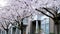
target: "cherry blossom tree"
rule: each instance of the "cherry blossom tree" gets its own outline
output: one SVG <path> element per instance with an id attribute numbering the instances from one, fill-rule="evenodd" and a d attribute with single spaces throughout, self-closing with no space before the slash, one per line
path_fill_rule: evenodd
<path id="1" fill-rule="evenodd" d="M 12 18 L 14 18 L 13 21 L 14 21 L 19 25 L 15 26 L 20 30 L 21 30 L 21 34 L 23 34 L 23 30 L 24 26 L 23 28 L 24 24 L 23 26 L 23 20 L 26 18 L 30 17 L 32 14 L 24 10 L 22 14 L 21 15 L 17 12 L 15 13 L 19 14 L 17 16 L 15 15 L 11 14 L 12 16 Z M 17 17 L 13 17 L 15 16 Z M 28 15 L 28 13 L 29 13 L 29 14 Z"/>
<path id="2" fill-rule="evenodd" d="M 0 13 L 1 15 L 5 13 L 7 16 L 10 16 L 10 17 L 5 17 L 5 15 L 3 15 L 4 16 L 4 19 L 10 20 L 10 21 L 13 21 L 15 22 L 18 23 L 18 27 L 19 29 L 23 30 L 23 29 L 21 29 L 22 27 L 20 28 L 20 25 L 24 23 L 21 23 L 24 20 L 24 18 L 27 18 L 32 15 L 33 13 L 38 13 L 36 12 L 35 8 L 39 8 L 39 7 L 54 7 L 54 6 L 59 6 L 60 5 L 58 0 L 8 0 L 8 2 L 7 5 L 4 7 L 3 8 L 0 8 L 0 11 L 1 13 Z M 51 12 L 48 12 L 51 13 L 53 16 L 55 17 L 55 14 L 52 14 Z M 53 18 L 51 16 L 48 16 L 49 17 L 53 19 L 55 19 L 55 18 Z M 47 11 L 46 8 L 41 8 Z M 42 12 L 41 13 L 45 14 L 47 16 L 45 13 Z M 8 13 L 7 15 L 6 13 Z M 45 2 L 43 3 L 43 2 Z M 53 9 L 52 10 L 53 11 Z M 55 13 L 57 13 L 55 12 Z M 50 10 L 50 9 L 49 10 Z M 55 11 L 55 10 L 54 11 Z M 23 25 L 22 25 L 23 26 Z"/>
<path id="3" fill-rule="evenodd" d="M 54 25 L 58 26 L 56 28 L 57 28 L 57 31 L 58 33 L 57 34 L 59 34 L 59 21 L 60 21 L 59 17 L 60 18 L 60 13 L 59 12 L 60 12 L 59 10 L 60 10 L 60 3 L 59 3 L 59 0 L 46 0 L 45 2 L 44 0 L 39 1 L 40 3 L 38 3 L 38 5 L 39 7 L 36 7 L 35 10 L 47 16 L 47 17 L 50 17 L 54 21 Z M 47 14 L 48 12 L 49 14 Z M 39 8 L 39 7 L 41 7 Z M 43 3 L 44 2 L 44 3 Z M 55 26 L 54 26 L 55 27 Z M 56 30 L 55 31 L 56 31 Z"/>
<path id="4" fill-rule="evenodd" d="M 0 21 L 0 28 L 1 30 L 5 30 L 6 32 L 6 34 L 8 34 L 9 29 L 11 28 L 13 23 L 10 21 L 3 18 L 1 18 Z"/>
<path id="5" fill-rule="evenodd" d="M 6 17 L 3 15 L 4 17 L 3 18 L 7 20 L 16 22 L 18 24 L 18 27 L 16 26 L 17 28 L 21 30 L 21 34 L 23 34 L 23 21 L 25 18 L 27 18 L 32 15 L 32 13 L 31 10 L 29 10 L 29 7 L 27 7 L 28 6 L 28 4 L 26 4 L 26 2 L 23 1 L 21 2 L 21 1 L 16 1 L 14 0 L 16 2 L 15 4 L 12 2 L 11 5 L 8 6 L 6 6 L 1 9 L 2 11 L 4 11 L 5 13 L 0 14 L 2 15 L 2 14 L 6 14 L 7 16 L 10 16 L 10 17 Z M 7 22 L 6 24 L 9 23 Z M 8 31 L 7 29 L 6 31 Z M 7 15 L 6 12 L 7 12 Z M 5 29 L 4 27 L 3 27 Z M 17 5 L 16 5 L 17 4 Z M 12 18 L 11 18 L 12 17 Z M 3 24 L 2 24 L 3 25 Z"/>
<path id="6" fill-rule="evenodd" d="M 49 15 L 43 12 L 43 10 L 40 10 L 40 9 L 36 9 L 38 12 L 40 12 L 50 18 L 54 21 L 54 24 L 57 26 L 57 31 L 58 33 L 57 34 L 59 34 L 59 25 L 60 25 L 60 22 L 59 21 L 60 21 L 60 13 L 58 13 L 59 8 L 57 7 L 54 10 L 53 8 L 46 8 L 46 7 L 43 7 L 41 9 L 44 9 L 45 11 L 48 12 L 49 14 L 51 14 L 51 15 Z M 54 11 L 54 12 L 53 12 Z M 52 15 L 52 16 L 51 16 Z"/>

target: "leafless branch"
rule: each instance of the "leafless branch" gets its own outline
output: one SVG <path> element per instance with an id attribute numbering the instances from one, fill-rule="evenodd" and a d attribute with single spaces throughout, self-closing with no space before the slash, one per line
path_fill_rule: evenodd
<path id="1" fill-rule="evenodd" d="M 6 27 L 8 25 L 5 20 Z"/>
<path id="2" fill-rule="evenodd" d="M 22 19 L 27 18 L 31 16 L 32 14 L 31 15 L 23 17 L 21 20 L 24 20 Z"/>
<path id="3" fill-rule="evenodd" d="M 58 12 L 59 8 L 57 9 L 56 7 L 56 10 L 51 8 L 48 8 L 46 9 L 50 10 L 54 11 L 55 17 Z"/>
<path id="4" fill-rule="evenodd" d="M 55 16 L 52 12 L 48 10 L 49 9 L 44 7 L 41 9 L 44 9 L 55 17 Z"/>
<path id="5" fill-rule="evenodd" d="M 8 25 L 11 24 L 13 25 L 14 23 L 13 24 L 10 20 Z"/>
<path id="6" fill-rule="evenodd" d="M 2 26 L 5 31 L 5 28 L 1 22 L 1 28 Z"/>
<path id="7" fill-rule="evenodd" d="M 18 9 L 17 8 L 15 12 L 18 14 L 19 17 L 21 15 L 18 13 Z"/>
<path id="8" fill-rule="evenodd" d="M 11 17 L 15 20 L 16 20 L 13 14 L 11 12 Z"/>
<path id="9" fill-rule="evenodd" d="M 34 10 L 38 10 L 36 11 L 40 12 L 48 17 L 49 17 L 53 19 L 53 17 L 46 14 L 42 11 L 37 9 Z"/>
<path id="10" fill-rule="evenodd" d="M 6 17 L 1 17 L 2 19 L 11 20 L 13 19 L 4 18 Z"/>

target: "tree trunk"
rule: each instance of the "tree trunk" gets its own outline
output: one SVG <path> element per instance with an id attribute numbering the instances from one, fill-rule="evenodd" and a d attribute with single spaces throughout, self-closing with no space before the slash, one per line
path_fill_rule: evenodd
<path id="1" fill-rule="evenodd" d="M 59 23 L 57 26 L 57 34 L 59 34 Z"/>
<path id="2" fill-rule="evenodd" d="M 59 24 L 56 23 L 55 25 L 58 27 L 56 27 L 57 29 L 57 34 L 59 34 Z M 54 30 L 56 31 L 55 28 Z"/>
<path id="3" fill-rule="evenodd" d="M 54 19 L 53 21 L 54 21 L 54 32 L 55 34 L 59 34 L 59 23 L 58 23 L 58 20 L 57 21 Z M 57 29 L 55 29 L 55 25 Z M 56 30 L 58 30 L 56 31 Z M 57 33 L 56 32 L 57 32 Z"/>
<path id="4" fill-rule="evenodd" d="M 21 31 L 21 34 L 23 34 L 23 28 Z"/>
<path id="5" fill-rule="evenodd" d="M 8 30 L 6 30 L 6 34 L 8 34 Z"/>

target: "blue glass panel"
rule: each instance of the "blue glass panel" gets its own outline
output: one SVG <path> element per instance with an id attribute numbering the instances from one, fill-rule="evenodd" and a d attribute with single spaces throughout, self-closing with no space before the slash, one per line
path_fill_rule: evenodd
<path id="1" fill-rule="evenodd" d="M 42 20 L 41 23 L 41 28 L 45 34 L 49 34 L 49 18 L 48 17 L 46 18 L 42 19 L 44 20 L 40 19 Z"/>

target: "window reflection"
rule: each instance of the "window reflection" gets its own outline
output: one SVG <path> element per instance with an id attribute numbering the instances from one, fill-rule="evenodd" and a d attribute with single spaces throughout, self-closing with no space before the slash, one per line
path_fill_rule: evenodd
<path id="1" fill-rule="evenodd" d="M 45 16 L 41 17 L 41 29 L 42 29 L 44 34 L 49 34 L 49 18 Z"/>

